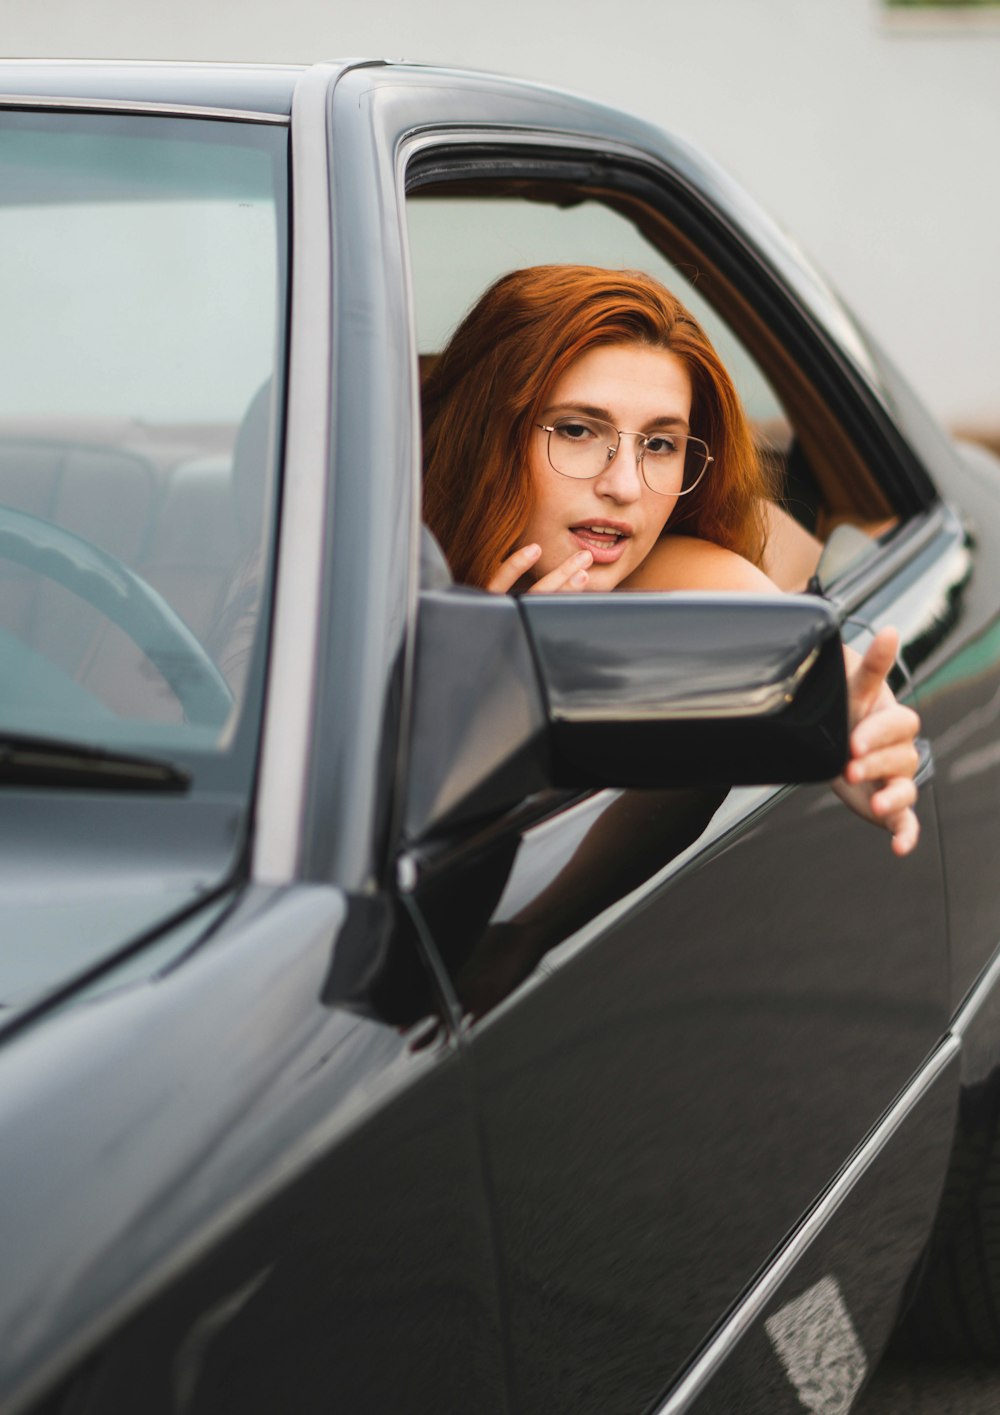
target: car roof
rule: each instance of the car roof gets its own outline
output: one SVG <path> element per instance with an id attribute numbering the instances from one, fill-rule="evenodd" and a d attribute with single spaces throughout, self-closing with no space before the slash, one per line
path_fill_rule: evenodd
<path id="1" fill-rule="evenodd" d="M 54 98 L 63 103 L 74 98 L 88 104 L 98 102 L 191 107 L 289 116 L 294 88 L 306 65 L 167 63 L 145 61 L 59 60 L 30 59 L 0 61 L 0 107 L 5 98 Z"/>
<path id="2" fill-rule="evenodd" d="M 296 84 L 311 67 L 327 67 L 331 72 L 362 68 L 409 73 L 433 82 L 472 84 L 481 91 L 514 96 L 540 95 L 578 113 L 599 113 L 614 126 L 636 127 L 636 120 L 583 96 L 503 74 L 394 59 L 333 57 L 319 66 L 303 64 L 36 58 L 0 59 L 0 108 L 6 100 L 19 105 L 25 100 L 56 100 L 61 107 L 78 100 L 85 106 L 100 104 L 201 108 L 288 117 Z"/>
<path id="3" fill-rule="evenodd" d="M 301 78 L 313 68 L 326 68 L 331 75 L 355 69 L 381 70 L 386 77 L 407 72 L 416 84 L 442 84 L 459 89 L 469 86 L 481 95 L 546 104 L 550 113 L 584 125 L 598 121 L 602 130 L 624 140 L 655 131 L 639 119 L 575 93 L 506 74 L 383 58 L 331 58 L 319 64 L 286 64 L 60 58 L 0 59 L 0 108 L 49 101 L 60 107 L 72 107 L 76 100 L 83 107 L 183 108 L 282 118 L 290 116 L 294 91 Z"/>

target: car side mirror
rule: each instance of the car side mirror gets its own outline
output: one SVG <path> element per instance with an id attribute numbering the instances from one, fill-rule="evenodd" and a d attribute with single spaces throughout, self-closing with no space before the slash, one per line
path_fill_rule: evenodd
<path id="1" fill-rule="evenodd" d="M 527 796 L 547 788 L 721 786 L 827 780 L 840 773 L 847 756 L 847 690 L 835 611 L 823 601 L 809 596 L 598 594 L 509 597 L 453 588 L 421 593 L 415 657 L 405 834 L 410 841 L 510 809 Z"/>
<path id="2" fill-rule="evenodd" d="M 844 661 L 835 612 L 826 603 L 808 596 L 693 594 L 595 594 L 583 596 L 537 596 L 520 600 L 547 698 L 551 771 L 554 785 L 639 787 L 752 785 L 827 780 L 839 774 L 847 758 L 847 697 Z"/>

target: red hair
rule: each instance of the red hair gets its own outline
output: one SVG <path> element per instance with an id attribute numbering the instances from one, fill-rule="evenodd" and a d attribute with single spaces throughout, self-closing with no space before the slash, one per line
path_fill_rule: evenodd
<path id="1" fill-rule="evenodd" d="M 666 349 L 683 362 L 692 384 L 691 433 L 707 442 L 715 462 L 695 490 L 677 503 L 666 528 L 719 543 L 760 565 L 766 538 L 764 503 L 771 493 L 770 474 L 756 451 L 742 406 L 730 377 L 698 322 L 666 288 L 645 273 L 555 264 L 528 268 L 504 275 L 488 289 L 459 326 L 426 379 L 423 391 L 424 441 L 424 518 L 440 543 L 458 582 L 484 587 L 524 532 L 531 508 L 528 456 L 530 438 L 552 387 L 578 356 L 597 345 L 636 344 Z"/>

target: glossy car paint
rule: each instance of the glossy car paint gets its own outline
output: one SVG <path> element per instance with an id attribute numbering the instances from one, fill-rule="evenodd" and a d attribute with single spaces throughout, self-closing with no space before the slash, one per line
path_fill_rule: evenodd
<path id="1" fill-rule="evenodd" d="M 795 1406 L 765 1320 L 833 1273 L 866 1359 L 876 1357 L 944 1178 L 959 1083 L 956 1043 L 939 1050 L 955 1006 L 996 946 L 980 777 L 953 766 L 988 743 L 997 595 L 990 564 L 933 489 L 972 509 L 989 552 L 997 498 L 943 441 L 931 448 L 900 392 L 825 291 L 729 180 L 684 147 L 621 115 L 525 85 L 395 67 L 329 68 L 297 108 L 288 72 L 56 66 L 6 68 L 0 91 L 114 104 L 141 101 L 293 113 L 293 151 L 328 155 L 326 201 L 297 214 L 291 361 L 317 353 L 334 402 L 329 433 L 294 394 L 288 405 L 287 450 L 323 515 L 314 609 L 271 677 L 256 831 L 295 847 L 255 856 L 256 884 L 238 850 L 213 875 L 218 901 L 171 932 L 172 900 L 149 912 L 100 977 L 68 981 L 61 1011 L 42 1012 L 7 1043 L 0 1094 L 9 1146 L 0 1191 L 5 1248 L 1 1397 L 7 1410 L 365 1410 L 726 1410 L 738 1393 L 768 1411 Z M 829 373 L 870 439 L 873 460 L 914 518 L 891 556 L 857 572 L 841 608 L 900 626 L 931 734 L 944 738 L 949 780 L 923 783 L 921 855 L 901 863 L 822 788 L 534 794 L 520 809 L 452 836 L 421 831 L 432 812 L 416 809 L 404 843 L 417 604 L 418 413 L 401 202 L 407 163 L 489 143 L 513 162 L 554 147 L 598 165 L 645 163 L 714 214 L 718 239 L 775 300 L 775 318 Z M 991 991 L 959 1035 L 988 1075 Z M 281 557 L 275 622 L 294 619 L 293 541 Z M 950 985 L 938 797 L 944 826 L 957 966 Z M 277 704 L 305 683 L 308 709 L 288 735 Z M 310 301 L 333 316 L 328 353 L 315 321 L 299 327 Z M 847 1176 L 834 1212 L 815 1207 L 837 1173 Z M 296 772 L 302 790 L 282 795 L 275 761 Z M 317 274 L 332 247 L 332 285 Z"/>
<path id="2" fill-rule="evenodd" d="M 656 1412 L 665 1415 L 684 1409 L 707 1415 L 748 1407 L 798 1415 L 807 1399 L 825 1398 L 830 1408 L 843 1407 L 872 1372 L 872 1353 L 881 1351 L 895 1313 L 896 1297 L 888 1270 L 875 1261 L 860 1269 L 854 1256 L 860 1250 L 874 1256 L 886 1246 L 908 1247 L 914 1264 L 919 1261 L 921 1240 L 936 1207 L 937 1191 L 914 1184 L 910 1175 L 931 1173 L 941 1162 L 941 1138 L 953 1125 L 955 1075 L 958 1068 L 958 1045 L 951 1037 L 935 1056 L 939 1064 L 919 1082 L 926 1088 L 918 1110 L 905 1107 L 906 1094 L 851 1163 L 860 1170 L 835 1183 L 795 1239 L 795 1272 L 786 1278 L 777 1264 L 753 1295 L 761 1301 L 744 1305 L 709 1345 L 687 1377 Z M 699 1365 L 709 1367 L 718 1351 L 729 1359 L 718 1379 L 699 1384 Z M 690 1391 L 697 1392 L 693 1405 L 687 1397 Z"/>
<path id="3" fill-rule="evenodd" d="M 641 1409 L 663 1389 L 765 1266 L 829 1176 L 837 1171 L 931 1048 L 946 1024 L 939 875 L 924 865 L 888 882 L 887 912 L 900 926 L 876 945 L 868 903 L 888 880 L 863 833 L 836 845 L 849 861 L 850 894 L 823 869 L 840 823 L 824 788 L 802 788 L 789 798 L 728 802 L 737 820 L 718 811 L 720 797 L 702 791 L 629 794 L 578 808 L 468 859 L 464 881 L 454 860 L 443 865 L 440 887 L 429 863 L 418 895 L 452 972 L 460 1003 L 475 1019 L 469 1043 L 480 1092 L 510 1286 L 512 1337 L 519 1366 L 520 1408 Z M 937 1191 L 946 1145 L 905 1174 L 916 1194 Z M 475 948 L 456 921 L 484 915 L 492 897 L 497 902 Z M 529 977 L 516 1007 L 495 1005 L 523 977 Z M 868 1255 L 858 1248 L 850 1282 L 861 1282 Z M 887 1244 L 883 1263 L 907 1260 Z"/>
<path id="4" fill-rule="evenodd" d="M 4 925 L 4 1007 L 0 1014 L 0 1035 L 4 1035 L 102 973 L 161 932 L 166 922 L 198 912 L 236 868 L 245 827 L 245 811 L 238 800 L 167 800 L 99 793 L 6 788 L 0 818 L 0 872 Z"/>
<path id="5" fill-rule="evenodd" d="M 236 1385 L 256 1408 L 317 1408 L 335 1392 L 349 1404 L 376 1401 L 420 1410 L 482 1402 L 503 1383 L 496 1366 L 494 1286 L 478 1155 L 458 1059 L 442 1028 L 424 1040 L 322 1000 L 331 965 L 352 924 L 344 896 L 330 887 L 284 891 L 250 890 L 203 942 L 159 974 L 102 994 L 10 1044 L 6 1057 L 3 1130 L 25 1138 L 5 1164 L 3 1197 L 8 1271 L 20 1279 L 3 1283 L 4 1395 L 25 1394 L 74 1356 L 83 1356 L 123 1320 L 123 1331 L 78 1378 L 94 1409 L 177 1408 L 217 1409 L 216 1379 L 233 1399 L 231 1360 L 242 1370 Z M 390 1307 L 407 1313 L 415 1303 L 427 1322 L 445 1321 L 464 1349 L 462 1365 L 441 1371 L 439 1346 L 428 1339 L 419 1317 L 397 1324 L 385 1318 Z M 335 1269 L 341 1295 L 332 1311 L 325 1296 Z M 279 1366 L 269 1359 L 276 1338 L 284 1352 Z"/>

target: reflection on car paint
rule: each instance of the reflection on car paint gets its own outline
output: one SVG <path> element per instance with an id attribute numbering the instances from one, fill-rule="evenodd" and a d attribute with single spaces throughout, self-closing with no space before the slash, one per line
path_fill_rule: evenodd
<path id="1" fill-rule="evenodd" d="M 836 1278 L 829 1274 L 767 1318 L 765 1328 L 803 1407 L 815 1415 L 846 1415 L 868 1372 L 868 1363 Z"/>

